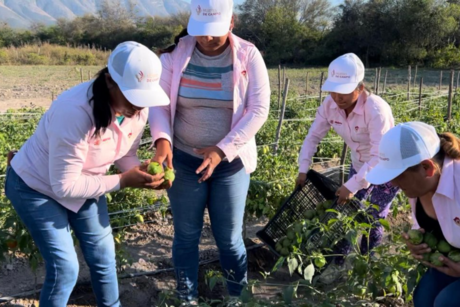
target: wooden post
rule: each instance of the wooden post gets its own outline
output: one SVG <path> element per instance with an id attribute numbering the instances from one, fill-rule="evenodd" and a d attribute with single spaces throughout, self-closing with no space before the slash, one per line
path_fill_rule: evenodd
<path id="1" fill-rule="evenodd" d="M 284 119 L 285 109 L 286 105 L 286 101 L 288 93 L 290 79 L 286 79 L 285 84 L 283 96 L 282 106 L 280 114 L 279 121 L 276 133 L 274 149 L 274 154 L 276 155 L 277 153 L 280 136 L 282 124 Z"/>
<path id="2" fill-rule="evenodd" d="M 280 109 L 281 97 L 281 66 L 279 63 L 278 68 L 278 110 Z"/>
<path id="3" fill-rule="evenodd" d="M 457 74 L 457 77 L 455 90 L 457 93 L 457 91 L 459 84 L 460 70 Z"/>
<path id="4" fill-rule="evenodd" d="M 388 73 L 388 69 L 386 69 L 383 88 L 382 91 L 382 93 L 385 93 L 386 89 L 387 79 Z"/>
<path id="5" fill-rule="evenodd" d="M 419 116 L 421 115 L 421 111 L 422 97 L 422 90 L 423 82 L 423 78 L 422 76 L 420 80 L 419 93 Z"/>
<path id="6" fill-rule="evenodd" d="M 283 70 L 282 83 L 283 81 L 282 85 L 283 89 L 285 86 L 286 75 L 285 71 L 285 67 L 283 64 Z"/>
<path id="7" fill-rule="evenodd" d="M 378 68 L 375 68 L 375 72 L 374 83 L 374 90 L 376 93 L 377 85 L 377 80 L 378 72 Z"/>
<path id="8" fill-rule="evenodd" d="M 51 102 L 55 101 L 54 100 L 54 91 L 51 92 L 52 96 L 51 94 L 52 97 Z"/>
<path id="9" fill-rule="evenodd" d="M 381 67 L 378 68 L 377 83 L 376 90 L 376 94 L 379 95 L 380 77 L 381 79 Z"/>
<path id="10" fill-rule="evenodd" d="M 320 82 L 319 87 L 319 104 L 317 105 L 321 105 L 322 101 L 322 89 L 321 89 L 322 87 L 324 75 L 324 72 L 321 72 Z"/>
<path id="11" fill-rule="evenodd" d="M 83 82 L 83 75 L 82 68 L 80 68 L 80 72 L 81 82 Z"/>
<path id="12" fill-rule="evenodd" d="M 410 100 L 410 93 L 411 77 L 411 67 L 409 64 L 408 69 L 408 78 L 407 93 L 407 100 Z"/>
<path id="13" fill-rule="evenodd" d="M 340 166 L 343 166 L 345 162 L 347 152 L 348 148 L 347 144 L 344 141 L 341 157 L 340 162 Z M 341 172 L 341 183 L 342 185 L 345 181 L 345 173 L 342 167 Z"/>
<path id="14" fill-rule="evenodd" d="M 454 74 L 454 70 L 451 70 L 449 86 L 448 99 L 448 103 L 447 120 L 449 120 L 450 122 L 452 115 L 452 106 L 453 90 Z"/>
<path id="15" fill-rule="evenodd" d="M 442 85 L 442 77 L 443 73 L 444 72 L 440 71 L 440 77 L 438 91 L 441 91 Z"/>
<path id="16" fill-rule="evenodd" d="M 414 78 L 413 87 L 417 86 L 416 85 L 416 81 L 418 70 L 418 65 L 415 66 L 415 71 Z"/>
<path id="17" fill-rule="evenodd" d="M 309 72 L 307 72 L 306 75 L 306 94 L 308 97 L 309 85 Z"/>
<path id="18" fill-rule="evenodd" d="M 88 71 L 88 80 L 91 80 L 91 71 Z"/>

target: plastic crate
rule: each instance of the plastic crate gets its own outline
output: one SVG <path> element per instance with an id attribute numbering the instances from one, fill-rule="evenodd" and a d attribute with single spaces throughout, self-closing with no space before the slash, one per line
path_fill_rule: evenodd
<path id="1" fill-rule="evenodd" d="M 355 214 L 363 206 L 358 200 L 352 200 L 348 203 L 344 205 L 337 205 L 335 192 L 341 186 L 342 168 L 336 168 L 321 174 L 311 169 L 307 174 L 307 178 L 305 186 L 301 189 L 296 189 L 284 203 L 275 215 L 257 235 L 263 242 L 267 244 L 276 255 L 280 256 L 275 247 L 277 242 L 287 235 L 287 230 L 289 226 L 299 220 L 304 219 L 303 213 L 307 210 L 316 209 L 317 205 L 328 200 L 335 200 L 331 208 L 348 216 Z M 309 250 L 318 250 L 326 247 L 333 248 L 332 244 L 335 240 L 344 235 L 345 230 L 341 222 L 336 222 L 331 227 L 331 231 L 326 233 L 317 231 L 311 233 L 308 239 L 302 243 L 302 248 Z M 322 224 L 327 224 L 329 220 L 336 217 L 336 214 L 332 212 L 327 212 L 321 219 Z M 356 219 L 361 222 L 365 220 L 364 216 L 357 214 Z"/>
<path id="2" fill-rule="evenodd" d="M 272 219 L 267 224 L 263 229 L 257 232 L 257 236 L 265 243 L 279 256 L 279 255 L 275 248 L 276 243 L 287 234 L 287 228 L 295 222 L 303 218 L 303 212 L 307 210 L 316 209 L 316 205 L 329 200 L 333 200 L 336 198 L 335 194 L 340 185 L 336 182 L 325 176 L 311 169 L 307 174 L 307 178 L 305 186 L 302 188 L 297 188 L 284 203 Z"/>

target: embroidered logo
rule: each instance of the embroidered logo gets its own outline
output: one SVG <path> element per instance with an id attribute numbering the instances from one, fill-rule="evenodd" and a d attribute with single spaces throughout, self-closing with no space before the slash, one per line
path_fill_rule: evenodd
<path id="1" fill-rule="evenodd" d="M 240 73 L 244 76 L 246 76 L 247 73 L 246 70 L 245 70 Z"/>
<path id="2" fill-rule="evenodd" d="M 139 83 L 140 82 L 142 81 L 144 77 L 144 73 L 141 71 L 140 72 L 136 74 L 136 77 Z"/>
<path id="3" fill-rule="evenodd" d="M 335 70 L 333 70 L 332 73 L 332 77 L 335 77 Z"/>
<path id="4" fill-rule="evenodd" d="M 132 133 L 131 131 L 128 135 L 128 138 L 131 138 L 132 137 Z"/>
<path id="5" fill-rule="evenodd" d="M 458 217 L 456 217 L 453 219 L 455 223 L 459 226 L 460 226 L 460 218 Z"/>
<path id="6" fill-rule="evenodd" d="M 98 138 L 94 143 L 94 145 L 99 146 L 101 142 L 100 138 L 99 140 Z"/>
<path id="7" fill-rule="evenodd" d="M 359 129 L 359 127 L 357 126 L 355 126 L 355 131 L 358 131 Z"/>
<path id="8" fill-rule="evenodd" d="M 200 15 L 202 10 L 200 5 L 198 5 L 198 8 L 197 6 L 196 11 L 197 15 Z"/>
<path id="9" fill-rule="evenodd" d="M 331 126 L 334 122 L 333 120 L 330 120 L 330 121 Z"/>

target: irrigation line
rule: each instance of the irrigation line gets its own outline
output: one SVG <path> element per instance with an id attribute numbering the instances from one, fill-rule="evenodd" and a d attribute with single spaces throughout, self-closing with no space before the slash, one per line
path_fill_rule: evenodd
<path id="1" fill-rule="evenodd" d="M 148 276 L 154 276 L 160 274 L 174 271 L 174 268 L 166 268 L 164 269 L 160 269 L 152 271 L 133 273 L 126 273 L 122 275 L 118 276 L 118 279 L 128 279 L 137 277 Z M 8 296 L 0 297 L 0 303 L 8 302 L 17 298 L 22 298 L 30 296 L 41 292 L 41 289 L 22 292 Z M 202 261 L 199 262 L 199 266 L 202 266 L 217 262 L 219 261 L 219 256 L 211 259 Z M 248 251 L 262 247 L 265 244 L 258 244 L 246 248 L 247 252 Z M 84 286 L 92 284 L 90 281 L 80 281 L 74 286 Z M 218 250 L 213 250 L 216 251 Z"/>

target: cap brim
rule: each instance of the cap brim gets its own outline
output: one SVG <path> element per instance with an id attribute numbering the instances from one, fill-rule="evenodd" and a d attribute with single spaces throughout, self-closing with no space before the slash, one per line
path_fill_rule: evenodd
<path id="1" fill-rule="evenodd" d="M 388 182 L 394 179 L 404 172 L 407 169 L 389 169 L 382 166 L 382 164 L 377 164 L 374 168 L 370 170 L 368 174 L 366 176 L 366 180 L 370 183 L 376 185 L 380 185 Z"/>
<path id="2" fill-rule="evenodd" d="M 230 21 L 222 22 L 203 22 L 197 21 L 191 18 L 190 19 L 187 28 L 188 34 L 192 36 L 211 36 L 218 37 L 226 35 L 230 30 Z"/>
<path id="3" fill-rule="evenodd" d="M 353 92 L 357 87 L 359 83 L 360 82 L 348 83 L 345 84 L 341 83 L 337 83 L 326 80 L 322 87 L 322 91 L 332 92 L 336 93 L 345 94 L 349 94 Z"/>
<path id="4" fill-rule="evenodd" d="M 156 87 L 150 90 L 130 89 L 126 89 L 119 87 L 125 97 L 129 102 L 135 106 L 143 108 L 147 107 L 162 106 L 168 105 L 170 102 L 169 98 L 160 86 L 156 86 Z"/>

